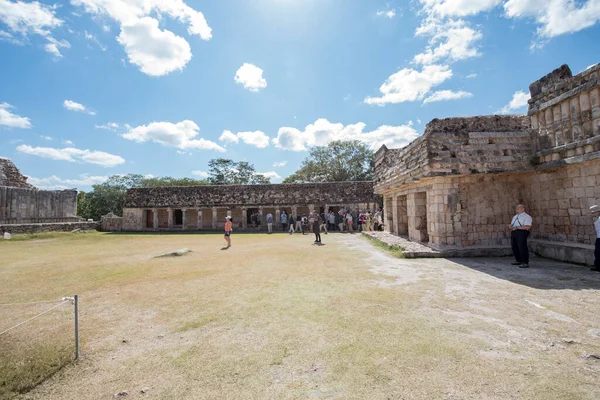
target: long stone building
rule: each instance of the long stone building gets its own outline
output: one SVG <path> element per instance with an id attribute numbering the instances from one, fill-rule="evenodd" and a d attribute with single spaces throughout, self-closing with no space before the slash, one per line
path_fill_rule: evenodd
<path id="1" fill-rule="evenodd" d="M 76 215 L 77 211 L 77 189 L 49 191 L 40 190 L 27 182 L 27 178 L 23 176 L 11 160 L 4 158 L 0 158 L 0 225 L 17 224 L 74 222 L 81 221 Z"/>
<path id="2" fill-rule="evenodd" d="M 250 216 L 257 212 L 262 220 L 261 226 L 266 229 L 265 217 L 268 213 L 272 214 L 276 226 L 280 226 L 280 215 L 284 211 L 295 216 L 308 215 L 313 209 L 320 212 L 337 211 L 343 207 L 353 210 L 373 210 L 378 207 L 373 190 L 373 182 L 346 182 L 303 184 L 279 184 L 257 185 L 138 188 L 128 190 L 123 211 L 122 230 L 129 231 L 223 229 L 226 216 L 232 216 L 234 227 L 245 230 L 251 225 Z M 104 224 L 118 230 L 118 224 L 114 224 L 113 218 L 106 220 Z"/>
<path id="3" fill-rule="evenodd" d="M 423 135 L 405 148 L 397 149 L 380 148 L 375 155 L 375 193 L 383 195 L 387 230 L 438 249 L 460 248 L 481 253 L 481 249 L 509 250 L 509 225 L 516 205 L 523 202 L 533 219 L 530 247 L 541 256 L 582 263 L 592 263 L 595 233 L 588 210 L 589 206 L 600 203 L 600 63 L 574 76 L 566 64 L 531 85 L 528 116 L 493 116 L 435 119 L 428 124 Z"/>

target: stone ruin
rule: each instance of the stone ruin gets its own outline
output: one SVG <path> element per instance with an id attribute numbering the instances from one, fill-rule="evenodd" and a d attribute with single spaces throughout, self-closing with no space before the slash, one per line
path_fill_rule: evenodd
<path id="1" fill-rule="evenodd" d="M 527 116 L 513 115 L 434 119 L 428 124 L 423 135 L 403 149 L 388 149 L 384 145 L 375 155 L 375 193 L 383 195 L 387 231 L 426 244 L 435 249 L 450 252 L 457 248 L 479 254 L 510 254 L 508 226 L 517 204 L 523 203 L 534 220 L 530 246 L 536 253 L 546 257 L 580 263 L 592 264 L 595 233 L 588 210 L 589 206 L 600 203 L 600 63 L 574 76 L 566 64 L 530 85 L 529 111 Z"/>
<path id="2" fill-rule="evenodd" d="M 28 183 L 27 182 L 27 177 L 23 176 L 19 170 L 12 161 L 6 158 L 0 157 L 0 187 L 10 187 L 30 189 L 37 189 L 36 187 Z"/>

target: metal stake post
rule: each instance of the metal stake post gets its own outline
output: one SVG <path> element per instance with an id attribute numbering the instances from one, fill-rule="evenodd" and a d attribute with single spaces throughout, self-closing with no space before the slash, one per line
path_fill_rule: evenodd
<path id="1" fill-rule="evenodd" d="M 74 311 L 75 333 L 75 355 L 74 359 L 77 360 L 79 357 L 79 332 L 78 311 L 78 295 L 74 295 Z"/>

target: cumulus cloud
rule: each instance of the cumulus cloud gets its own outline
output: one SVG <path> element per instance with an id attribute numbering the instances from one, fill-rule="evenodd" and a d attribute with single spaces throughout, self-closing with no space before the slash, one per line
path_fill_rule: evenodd
<path id="1" fill-rule="evenodd" d="M 79 103 L 75 102 L 71 100 L 65 100 L 63 103 L 64 108 L 68 109 L 69 110 L 79 112 L 83 112 L 92 115 L 96 115 L 96 112 L 89 109 L 85 106 Z"/>
<path id="2" fill-rule="evenodd" d="M 504 0 L 420 0 L 426 10 L 431 13 L 444 17 L 446 16 L 455 17 L 461 17 L 479 14 L 480 12 L 489 11 L 500 4 Z"/>
<path id="3" fill-rule="evenodd" d="M 52 54 L 56 57 L 62 57 L 59 48 L 70 48 L 70 44 L 65 40 L 57 40 L 52 35 L 52 31 L 62 25 L 63 21 L 55 16 L 56 6 L 50 6 L 42 4 L 36 1 L 31 2 L 0 0 L 0 21 L 4 23 L 12 34 L 3 30 L 0 39 L 8 41 L 15 44 L 23 44 L 28 41 L 30 35 L 34 35 L 41 36 L 49 42 L 43 48 L 48 52 Z"/>
<path id="4" fill-rule="evenodd" d="M 212 150 L 220 152 L 225 152 L 224 148 L 213 142 L 202 138 L 196 138 L 201 130 L 195 122 L 189 120 L 185 120 L 176 124 L 168 122 L 153 122 L 149 124 L 132 128 L 126 133 L 121 135 L 126 139 L 138 142 L 144 142 L 149 141 L 158 143 L 164 146 L 173 147 L 181 149 L 193 149 Z"/>
<path id="5" fill-rule="evenodd" d="M 437 91 L 433 93 L 429 96 L 423 101 L 424 104 L 434 102 L 454 100 L 473 97 L 473 94 L 465 91 L 461 91 L 441 90 L 442 91 Z"/>
<path id="6" fill-rule="evenodd" d="M 432 64 L 444 60 L 447 62 L 453 62 L 479 56 L 480 54 L 476 46 L 477 42 L 482 39 L 483 35 L 479 32 L 469 27 L 467 23 L 461 20 L 456 21 L 452 20 L 442 22 L 434 17 L 429 17 L 423 21 L 421 25 L 414 33 L 418 36 L 430 36 L 429 44 L 425 51 L 414 56 L 413 62 L 419 64 Z"/>
<path id="7" fill-rule="evenodd" d="M 234 78 L 235 82 L 243 85 L 247 89 L 253 92 L 258 92 L 262 89 L 267 88 L 267 81 L 263 77 L 263 70 L 255 65 L 247 63 L 244 63 L 237 71 Z"/>
<path id="8" fill-rule="evenodd" d="M 190 45 L 184 38 L 175 34 L 169 30 L 163 30 L 159 28 L 159 21 L 162 17 L 167 16 L 187 25 L 187 34 L 200 36 L 204 40 L 212 39 L 212 31 L 202 13 L 185 4 L 183 0 L 144 0 L 71 0 L 72 5 L 82 7 L 85 11 L 94 15 L 107 16 L 120 24 L 120 33 L 116 40 L 125 48 L 129 62 L 137 66 L 144 73 L 153 76 L 161 76 L 176 70 L 182 70 L 192 58 Z"/>
<path id="9" fill-rule="evenodd" d="M 55 175 L 45 178 L 28 177 L 28 182 L 42 190 L 57 190 L 87 187 L 97 184 L 101 184 L 108 180 L 109 176 L 92 176 L 88 174 L 82 174 L 76 179 L 63 179 Z"/>
<path id="10" fill-rule="evenodd" d="M 203 179 L 205 179 L 209 177 L 209 176 L 208 172 L 203 171 L 199 170 L 195 170 L 191 172 L 193 176 L 194 175 L 197 176 Z"/>
<path id="11" fill-rule="evenodd" d="M 518 91 L 514 93 L 513 97 L 509 103 L 496 112 L 502 114 L 507 114 L 514 111 L 521 109 L 528 105 L 528 101 L 530 98 L 530 94 L 522 91 Z"/>
<path id="12" fill-rule="evenodd" d="M 277 162 L 273 163 L 273 167 L 278 168 L 285 167 L 283 166 L 287 165 L 288 161 L 280 161 L 282 162 Z"/>
<path id="13" fill-rule="evenodd" d="M 239 132 L 235 134 L 228 130 L 225 130 L 220 137 L 219 140 L 224 142 L 237 143 L 241 140 L 243 142 L 249 145 L 254 146 L 258 148 L 266 148 L 269 144 L 269 137 L 265 133 L 261 131 L 247 132 Z"/>
<path id="14" fill-rule="evenodd" d="M 365 103 L 373 105 L 383 105 L 387 103 L 398 103 L 421 100 L 427 95 L 433 87 L 437 86 L 452 77 L 452 70 L 446 65 L 427 65 L 420 71 L 409 68 L 405 68 L 390 76 L 380 88 L 381 97 L 366 97 Z"/>
<path id="15" fill-rule="evenodd" d="M 257 174 L 262 175 L 272 180 L 281 180 L 282 178 L 277 172 L 273 171 L 268 171 L 270 172 L 257 172 Z"/>
<path id="16" fill-rule="evenodd" d="M 20 116 L 12 113 L 10 110 L 14 108 L 13 106 L 5 102 L 0 103 L 0 126 L 5 126 L 11 128 L 19 128 L 28 129 L 32 127 L 32 125 L 29 118 Z"/>
<path id="17" fill-rule="evenodd" d="M 419 136 L 411 126 L 406 125 L 396 126 L 383 125 L 372 131 L 365 132 L 366 123 L 360 122 L 356 124 L 344 125 L 340 123 L 332 123 L 325 119 L 320 118 L 314 123 L 307 126 L 304 130 L 288 127 L 283 127 L 279 129 L 277 137 L 272 140 L 276 147 L 284 150 L 299 151 L 304 151 L 313 146 L 326 146 L 330 141 L 341 140 L 358 140 L 363 142 L 373 148 L 377 148 L 384 144 L 390 147 L 403 147 Z"/>
<path id="18" fill-rule="evenodd" d="M 378 16 L 384 17 L 390 19 L 394 17 L 395 17 L 396 13 L 394 9 L 389 9 L 391 10 L 383 11 L 379 11 L 375 14 Z"/>
<path id="19" fill-rule="evenodd" d="M 122 157 L 101 151 L 83 150 L 71 147 L 60 149 L 45 147 L 32 147 L 28 145 L 21 145 L 16 148 L 17 151 L 27 154 L 49 159 L 73 162 L 82 162 L 99 165 L 106 167 L 113 167 L 125 163 L 125 161 Z"/>
<path id="20" fill-rule="evenodd" d="M 465 77 L 467 79 L 473 79 L 477 77 L 479 75 L 475 73 L 472 74 L 470 74 Z"/>

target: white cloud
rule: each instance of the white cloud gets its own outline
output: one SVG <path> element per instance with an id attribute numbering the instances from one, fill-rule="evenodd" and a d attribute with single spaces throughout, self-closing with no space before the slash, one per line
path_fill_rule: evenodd
<path id="1" fill-rule="evenodd" d="M 53 140 L 53 138 L 49 136 L 45 136 L 41 135 L 40 137 L 42 140 L 51 141 Z"/>
<path id="2" fill-rule="evenodd" d="M 423 101 L 424 104 L 428 103 L 435 102 L 460 99 L 473 97 L 473 94 L 465 91 L 456 91 L 456 92 L 449 90 L 440 90 L 442 91 L 437 91 L 433 93 L 429 96 Z"/>
<path id="3" fill-rule="evenodd" d="M 261 131 L 247 132 L 239 132 L 235 134 L 228 130 L 224 130 L 222 134 L 218 140 L 226 142 L 238 143 L 240 140 L 249 145 L 254 146 L 258 148 L 266 148 L 269 144 L 269 137 L 265 133 Z"/>
<path id="4" fill-rule="evenodd" d="M 128 56 L 129 62 L 138 66 L 143 73 L 152 76 L 159 76 L 167 74 L 175 70 L 182 70 L 192 58 L 191 48 L 188 42 L 183 38 L 170 31 L 160 29 L 158 20 L 149 17 L 145 17 L 121 25 L 121 32 L 118 38 L 119 43 L 123 45 Z"/>
<path id="5" fill-rule="evenodd" d="M 115 131 L 120 128 L 120 125 L 117 123 L 112 122 L 108 122 L 108 123 L 101 125 L 95 125 L 96 130 L 97 129 L 101 129 Z"/>
<path id="6" fill-rule="evenodd" d="M 309 125 L 302 131 L 295 128 L 287 127 L 283 127 L 279 129 L 277 137 L 272 140 L 275 146 L 281 149 L 295 151 L 304 151 L 313 146 L 326 146 L 330 141 L 341 140 L 360 140 L 373 148 L 377 148 L 384 144 L 393 147 L 402 147 L 414 140 L 418 135 L 416 131 L 409 125 L 393 126 L 383 125 L 373 131 L 368 132 L 364 132 L 365 124 L 361 122 L 345 126 L 340 123 L 332 123 L 325 119 L 320 118 L 315 123 Z"/>
<path id="7" fill-rule="evenodd" d="M 256 173 L 264 176 L 265 177 L 274 180 L 281 180 L 282 178 L 277 172 L 273 171 L 268 171 L 270 172 L 258 172 Z"/>
<path id="8" fill-rule="evenodd" d="M 91 176 L 87 174 L 82 174 L 76 179 L 63 179 L 54 175 L 46 178 L 42 178 L 28 177 L 28 182 L 42 190 L 58 190 L 78 188 L 85 187 L 89 187 L 93 185 L 103 183 L 108 180 L 108 176 Z"/>
<path id="9" fill-rule="evenodd" d="M 102 45 L 95 35 L 91 34 L 86 31 L 84 33 L 85 39 L 94 43 L 103 51 L 105 51 L 108 49 L 103 45 Z"/>
<path id="10" fill-rule="evenodd" d="M 194 175 L 197 176 L 203 179 L 205 179 L 209 177 L 209 176 L 208 172 L 203 171 L 199 170 L 195 170 L 191 172 L 193 176 Z"/>
<path id="11" fill-rule="evenodd" d="M 234 79 L 236 83 L 242 84 L 244 88 L 248 89 L 253 92 L 258 92 L 262 89 L 267 88 L 267 81 L 263 77 L 263 70 L 255 65 L 247 63 L 244 63 L 237 71 Z"/>
<path id="12" fill-rule="evenodd" d="M 475 73 L 472 74 L 470 74 L 465 77 L 467 79 L 473 79 L 477 77 L 479 75 Z"/>
<path id="13" fill-rule="evenodd" d="M 153 122 L 147 125 L 144 125 L 133 128 L 129 127 L 129 131 L 122 135 L 125 139 L 141 142 L 149 141 L 161 144 L 165 146 L 181 149 L 191 149 L 214 150 L 220 152 L 225 152 L 225 149 L 214 142 L 201 138 L 196 139 L 200 129 L 195 122 L 189 120 L 185 120 L 176 124 L 168 122 Z"/>
<path id="14" fill-rule="evenodd" d="M 283 166 L 287 165 L 288 161 L 283 161 L 281 162 L 277 162 L 273 163 L 273 167 L 278 168 L 285 167 Z"/>
<path id="15" fill-rule="evenodd" d="M 89 109 L 85 106 L 79 103 L 75 102 L 71 100 L 65 100 L 63 103 L 64 108 L 68 109 L 69 110 L 79 112 L 83 112 L 92 115 L 96 115 L 96 112 Z"/>
<path id="16" fill-rule="evenodd" d="M 2 39 L 7 40 L 16 44 L 22 44 L 27 41 L 30 35 L 37 35 L 46 39 L 49 43 L 44 46 L 45 50 L 57 57 L 62 57 L 59 48 L 67 48 L 71 46 L 66 40 L 56 40 L 52 35 L 52 30 L 59 27 L 63 24 L 62 20 L 56 17 L 55 12 L 56 6 L 50 6 L 42 4 L 36 1 L 31 2 L 0 0 L 0 21 L 7 25 L 8 29 L 14 34 L 20 35 L 21 41 L 6 31 L 1 35 Z"/>
<path id="17" fill-rule="evenodd" d="M 383 11 L 379 11 L 375 14 L 378 16 L 380 16 L 391 19 L 392 18 L 396 15 L 396 13 L 394 9 L 389 9 L 391 10 Z"/>
<path id="18" fill-rule="evenodd" d="M 418 117 L 417 119 L 417 123 L 420 125 L 422 122 Z"/>
<path id="19" fill-rule="evenodd" d="M 125 163 L 125 160 L 119 156 L 100 151 L 84 150 L 70 147 L 61 149 L 42 147 L 33 147 L 26 145 L 21 145 L 16 148 L 19 152 L 44 158 L 72 162 L 82 162 L 100 165 L 106 167 L 113 167 Z"/>
<path id="20" fill-rule="evenodd" d="M 137 65 L 143 73 L 153 76 L 161 76 L 173 71 L 183 69 L 192 58 L 190 45 L 183 37 L 179 36 L 168 30 L 160 30 L 158 21 L 164 16 L 168 16 L 187 25 L 187 34 L 192 35 L 198 35 L 204 40 L 212 39 L 212 31 L 202 13 L 193 9 L 180 0 L 71 0 L 71 5 L 80 6 L 87 12 L 96 15 L 106 15 L 120 24 L 121 31 L 117 39 L 124 48 L 131 63 Z"/>
<path id="21" fill-rule="evenodd" d="M 432 88 L 452 77 L 452 70 L 446 65 L 427 65 L 420 71 L 408 68 L 403 69 L 390 76 L 380 88 L 380 92 L 384 95 L 381 97 L 368 97 L 364 100 L 366 104 L 377 105 L 383 105 L 387 103 L 398 103 L 410 101 L 422 100 Z"/>
<path id="22" fill-rule="evenodd" d="M 518 91 L 514 93 L 513 97 L 509 103 L 501 109 L 496 112 L 502 114 L 507 114 L 511 112 L 511 111 L 515 111 L 520 109 L 528 105 L 528 101 L 530 98 L 530 94 L 522 91 Z"/>
<path id="23" fill-rule="evenodd" d="M 28 129 L 32 127 L 32 125 L 29 118 L 20 116 L 12 113 L 9 111 L 15 107 L 7 103 L 3 102 L 4 103 L 0 103 L 0 126 L 6 126 L 12 128 L 19 128 Z"/>
<path id="24" fill-rule="evenodd" d="M 499 5 L 504 0 L 420 0 L 424 7 L 429 13 L 438 15 L 444 17 L 451 16 L 449 17 L 456 16 L 461 17 L 463 16 L 476 15 L 483 11 L 488 11 Z"/>
<path id="25" fill-rule="evenodd" d="M 479 56 L 480 54 L 475 45 L 484 36 L 479 32 L 469 27 L 467 23 L 461 20 L 456 21 L 452 20 L 442 22 L 437 19 L 432 17 L 427 17 L 422 23 L 415 33 L 418 36 L 431 36 L 429 40 L 429 44 L 423 53 L 415 55 L 413 59 L 414 63 L 427 65 L 444 60 L 447 62 L 453 62 Z"/>
<path id="26" fill-rule="evenodd" d="M 600 0 L 547 0 L 543 1 L 535 0 L 508 0 L 504 5 L 504 9 L 507 17 L 512 18 L 527 17 L 534 18 L 536 22 L 540 25 L 537 32 L 540 37 L 547 38 L 552 38 L 564 34 L 576 32 L 592 26 L 600 20 Z"/>
<path id="27" fill-rule="evenodd" d="M 64 140 L 62 143 L 65 145 L 69 146 L 73 146 L 75 144 L 70 140 Z"/>

